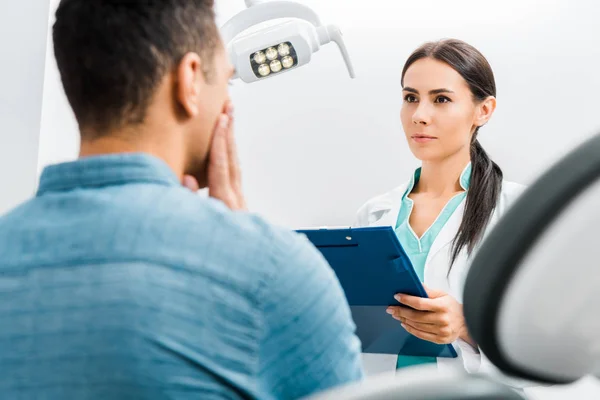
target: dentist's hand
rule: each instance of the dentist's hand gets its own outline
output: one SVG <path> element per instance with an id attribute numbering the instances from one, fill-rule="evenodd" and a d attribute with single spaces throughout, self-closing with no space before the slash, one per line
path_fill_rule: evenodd
<path id="1" fill-rule="evenodd" d="M 411 308 L 392 306 L 387 308 L 387 312 L 402 323 L 403 327 L 410 333 L 419 338 L 438 344 L 449 344 L 460 338 L 473 346 L 477 346 L 467 331 L 463 310 L 463 306 L 447 293 L 426 288 L 429 298 L 424 298 L 401 294 L 395 296 L 399 302 Z"/>
<path id="2" fill-rule="evenodd" d="M 241 179 L 241 173 L 238 160 L 237 151 L 234 135 L 234 129 L 233 106 L 229 101 L 225 106 L 224 112 L 219 117 L 213 132 L 211 148 L 209 155 L 208 170 L 207 174 L 208 182 L 209 196 L 224 202 L 226 206 L 235 211 L 246 211 L 246 205 L 242 190 Z M 198 191 L 198 183 L 192 176 L 184 176 L 182 184 L 192 191 Z"/>

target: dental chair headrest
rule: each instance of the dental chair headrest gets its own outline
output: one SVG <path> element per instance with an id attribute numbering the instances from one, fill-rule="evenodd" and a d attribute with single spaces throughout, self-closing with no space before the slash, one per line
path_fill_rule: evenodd
<path id="1" fill-rule="evenodd" d="M 600 375 L 600 134 L 572 151 L 527 189 L 492 230 L 475 256 L 465 283 L 464 300 L 465 317 L 471 334 L 487 357 L 502 371 L 508 375 L 546 383 L 571 383 L 588 374 Z"/>
<path id="2" fill-rule="evenodd" d="M 524 396 L 505 385 L 477 374 L 469 374 L 463 369 L 451 369 L 440 371 L 435 364 L 408 367 L 404 369 L 399 373 L 383 373 L 369 377 L 362 381 L 347 384 L 308 396 L 301 400 L 525 400 Z"/>

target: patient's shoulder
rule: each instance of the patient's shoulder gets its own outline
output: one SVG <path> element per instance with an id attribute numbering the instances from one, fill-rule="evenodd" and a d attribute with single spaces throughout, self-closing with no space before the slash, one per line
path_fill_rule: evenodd
<path id="1" fill-rule="evenodd" d="M 201 197 L 184 189 L 178 190 L 159 212 L 159 216 L 150 228 L 162 238 L 166 248 L 180 249 L 186 256 L 186 262 L 190 262 L 194 265 L 216 265 L 224 271 L 237 275 L 234 279 L 250 279 L 254 280 L 269 279 L 269 275 L 285 273 L 286 270 L 300 266 L 308 271 L 323 266 L 318 252 L 305 237 L 290 229 L 272 224 L 262 216 L 249 212 L 232 211 L 222 202 L 209 197 Z"/>
<path id="2" fill-rule="evenodd" d="M 289 248 L 289 245 L 303 241 L 300 235 L 289 229 L 271 223 L 261 215 L 252 212 L 242 211 L 232 211 L 222 201 L 207 197 L 201 197 L 191 193 L 184 193 L 178 207 L 173 210 L 175 219 L 182 228 L 186 231 L 198 233 L 212 241 L 226 240 L 228 245 L 243 246 L 268 246 L 266 250 L 262 249 L 263 254 L 270 248 L 277 248 L 283 242 L 285 248 Z"/>

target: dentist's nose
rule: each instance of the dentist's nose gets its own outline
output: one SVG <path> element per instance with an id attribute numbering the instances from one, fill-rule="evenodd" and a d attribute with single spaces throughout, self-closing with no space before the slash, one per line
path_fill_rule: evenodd
<path id="1" fill-rule="evenodd" d="M 420 103 L 413 115 L 412 118 L 413 123 L 417 125 L 421 124 L 422 125 L 429 125 L 431 122 L 432 116 L 431 118 L 432 111 L 430 106 L 424 103 Z"/>

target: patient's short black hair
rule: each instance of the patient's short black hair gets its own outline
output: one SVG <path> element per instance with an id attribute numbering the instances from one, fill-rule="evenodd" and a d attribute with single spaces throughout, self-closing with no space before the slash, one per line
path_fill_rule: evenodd
<path id="1" fill-rule="evenodd" d="M 175 67 L 187 52 L 196 52 L 204 59 L 204 74 L 210 74 L 215 49 L 220 40 L 214 17 L 214 0 L 62 0 L 59 5 L 53 30 L 54 52 L 65 92 L 82 132 L 87 129 L 99 136 L 112 129 L 143 122 L 151 99 L 163 77 Z"/>

